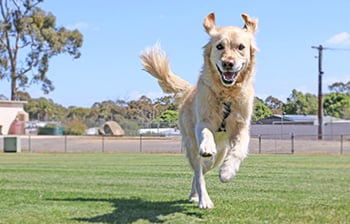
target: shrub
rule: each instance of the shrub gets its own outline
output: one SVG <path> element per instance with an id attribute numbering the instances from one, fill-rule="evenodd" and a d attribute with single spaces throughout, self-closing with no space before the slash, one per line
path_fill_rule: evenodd
<path id="1" fill-rule="evenodd" d="M 128 120 L 124 119 L 119 121 L 118 122 L 125 132 L 125 135 L 128 136 L 135 136 L 139 135 L 139 131 L 138 133 L 139 127 L 136 122 L 135 122 L 131 120 Z"/>
<path id="2" fill-rule="evenodd" d="M 67 135 L 84 135 L 87 128 L 87 126 L 84 122 L 74 119 L 76 120 L 72 120 L 67 123 L 64 128 L 64 134 Z"/>

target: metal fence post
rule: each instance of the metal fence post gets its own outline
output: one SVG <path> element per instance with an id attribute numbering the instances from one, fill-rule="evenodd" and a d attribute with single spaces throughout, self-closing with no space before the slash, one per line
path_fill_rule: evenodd
<path id="1" fill-rule="evenodd" d="M 29 152 L 31 153 L 32 152 L 31 147 L 31 134 L 29 134 L 28 140 L 28 144 Z"/>
<path id="2" fill-rule="evenodd" d="M 67 135 L 66 134 L 64 140 L 65 140 L 64 144 L 65 148 L 65 152 L 67 152 Z"/>
<path id="3" fill-rule="evenodd" d="M 181 138 L 181 140 L 180 153 L 183 153 L 183 143 Z"/>
<path id="4" fill-rule="evenodd" d="M 139 151 L 142 152 L 142 134 L 140 134 L 140 138 Z"/>
<path id="5" fill-rule="evenodd" d="M 294 132 L 292 132 L 291 135 L 291 154 L 294 154 L 294 141 L 295 135 L 294 137 Z"/>
<path id="6" fill-rule="evenodd" d="M 258 138 L 259 139 L 258 146 L 258 153 L 261 154 L 261 145 L 262 137 L 259 133 Z"/>
<path id="7" fill-rule="evenodd" d="M 105 148 L 105 137 L 106 136 L 102 135 L 102 152 L 104 152 Z"/>
<path id="8" fill-rule="evenodd" d="M 340 137 L 341 141 L 340 153 L 342 156 L 343 152 L 343 135 L 341 135 L 341 139 Z"/>

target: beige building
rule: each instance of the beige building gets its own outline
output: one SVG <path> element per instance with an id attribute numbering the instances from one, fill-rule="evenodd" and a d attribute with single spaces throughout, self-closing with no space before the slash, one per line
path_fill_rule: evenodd
<path id="1" fill-rule="evenodd" d="M 24 129 L 25 121 L 26 123 L 29 119 L 28 113 L 25 112 L 23 107 L 26 102 L 27 101 L 14 101 L 0 100 L 0 134 L 4 135 L 13 134 L 24 134 Z"/>

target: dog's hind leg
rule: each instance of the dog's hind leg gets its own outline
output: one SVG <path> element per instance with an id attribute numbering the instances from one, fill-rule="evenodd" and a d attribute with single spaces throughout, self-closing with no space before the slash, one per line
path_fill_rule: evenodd
<path id="1" fill-rule="evenodd" d="M 192 202 L 199 202 L 199 198 L 197 190 L 196 178 L 194 177 L 193 176 L 192 185 L 191 192 L 189 197 L 189 201 Z"/>

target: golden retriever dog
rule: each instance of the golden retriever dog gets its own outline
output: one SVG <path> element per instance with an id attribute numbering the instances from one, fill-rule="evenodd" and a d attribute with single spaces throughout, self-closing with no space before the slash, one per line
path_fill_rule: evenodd
<path id="1" fill-rule="evenodd" d="M 204 27 L 211 40 L 204 46 L 204 63 L 196 86 L 193 86 L 186 81 L 173 74 L 170 68 L 168 57 L 160 48 L 158 44 L 142 52 L 140 56 L 144 69 L 158 80 L 160 87 L 167 93 L 174 93 L 180 107 L 179 120 L 183 146 L 190 164 L 194 171 L 194 176 L 189 200 L 197 202 L 200 209 L 209 209 L 215 207 L 208 194 L 204 177 L 207 172 L 215 167 L 220 165 L 219 174 L 220 180 L 225 183 L 231 180 L 236 174 L 242 161 L 248 153 L 250 121 L 253 109 L 254 92 L 255 56 L 257 49 L 254 36 L 257 30 L 257 20 L 251 18 L 246 14 L 241 15 L 245 23 L 242 28 L 233 26 L 221 27 L 216 27 L 214 13 L 210 13 L 204 20 Z"/>

